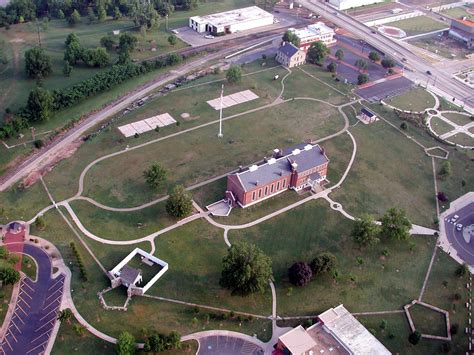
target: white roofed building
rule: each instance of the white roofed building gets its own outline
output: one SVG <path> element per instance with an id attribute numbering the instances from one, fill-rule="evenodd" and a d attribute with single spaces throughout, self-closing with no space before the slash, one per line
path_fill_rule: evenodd
<path id="1" fill-rule="evenodd" d="M 314 42 L 321 41 L 328 46 L 336 43 L 336 40 L 334 39 L 335 31 L 322 22 L 318 22 L 307 26 L 306 28 L 293 30 L 295 34 L 298 38 L 300 42 L 300 49 L 306 52 L 310 46 Z"/>
<path id="2" fill-rule="evenodd" d="M 194 16 L 189 18 L 189 27 L 200 33 L 208 32 L 214 35 L 228 34 L 252 29 L 273 24 L 274 22 L 274 16 L 266 11 L 256 6 L 253 6 L 244 8 L 218 13 L 202 16 Z"/>
<path id="3" fill-rule="evenodd" d="M 329 3 L 339 10 L 344 10 L 348 9 L 362 6 L 381 2 L 384 0 L 329 0 Z"/>

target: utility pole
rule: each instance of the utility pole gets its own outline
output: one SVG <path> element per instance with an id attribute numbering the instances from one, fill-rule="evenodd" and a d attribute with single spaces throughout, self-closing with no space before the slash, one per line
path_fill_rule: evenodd
<path id="1" fill-rule="evenodd" d="M 36 140 L 35 137 L 35 128 L 33 127 L 31 127 L 32 136 L 32 140 L 35 141 Z"/>
<path id="2" fill-rule="evenodd" d="M 221 138 L 223 137 L 222 128 L 223 105 L 223 98 L 224 86 L 222 83 L 222 87 L 220 101 L 220 113 L 219 126 L 219 130 L 218 137 Z"/>
<path id="3" fill-rule="evenodd" d="M 37 17 L 36 19 L 37 32 L 38 38 L 38 43 L 40 48 L 42 47 L 41 40 L 40 30 L 40 26 Z"/>
<path id="4" fill-rule="evenodd" d="M 165 17 L 166 25 L 166 31 L 168 31 L 168 15 L 167 13 Z"/>

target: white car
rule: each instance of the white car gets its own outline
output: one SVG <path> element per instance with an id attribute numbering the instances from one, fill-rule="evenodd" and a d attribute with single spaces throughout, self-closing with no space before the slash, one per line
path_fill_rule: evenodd
<path id="1" fill-rule="evenodd" d="M 451 219 L 451 223 L 455 224 L 454 223 L 459 219 L 459 216 L 455 214 Z"/>
<path id="2" fill-rule="evenodd" d="M 170 31 L 174 34 L 179 34 L 179 31 L 174 29 Z"/>
<path id="3" fill-rule="evenodd" d="M 457 224 L 456 226 L 456 230 L 459 231 L 461 231 L 463 227 L 463 225 L 461 224 Z"/>
<path id="4" fill-rule="evenodd" d="M 214 39 L 214 36 L 212 35 L 205 35 L 204 38 L 209 39 Z"/>

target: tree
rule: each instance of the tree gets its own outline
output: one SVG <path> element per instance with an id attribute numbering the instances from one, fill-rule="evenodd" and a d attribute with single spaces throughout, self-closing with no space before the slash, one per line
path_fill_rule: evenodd
<path id="1" fill-rule="evenodd" d="M 381 65 L 386 69 L 389 69 L 395 67 L 396 64 L 394 60 L 390 58 L 385 58 L 381 61 Z"/>
<path id="2" fill-rule="evenodd" d="M 7 259 L 9 254 L 8 250 L 4 246 L 0 246 L 0 259 Z"/>
<path id="3" fill-rule="evenodd" d="M 323 42 L 319 41 L 312 43 L 307 53 L 307 60 L 309 63 L 316 64 L 320 64 L 329 53 L 329 49 L 328 48 Z"/>
<path id="4" fill-rule="evenodd" d="M 116 43 L 115 39 L 113 35 L 109 35 L 102 37 L 100 41 L 101 45 L 102 46 L 106 48 L 107 50 L 111 51 L 116 44 Z"/>
<path id="5" fill-rule="evenodd" d="M 337 64 L 333 61 L 331 61 L 328 65 L 327 67 L 328 71 L 332 73 L 336 73 L 337 69 Z"/>
<path id="6" fill-rule="evenodd" d="M 135 338 L 129 333 L 125 331 L 123 331 L 119 336 L 117 340 L 116 349 L 118 355 L 131 355 L 136 353 L 135 340 Z"/>
<path id="7" fill-rule="evenodd" d="M 119 55 L 117 62 L 117 64 L 121 65 L 125 65 L 130 62 L 131 58 L 130 57 L 130 53 L 127 51 L 122 51 L 124 52 L 120 52 Z"/>
<path id="8" fill-rule="evenodd" d="M 118 19 L 122 18 L 122 14 L 119 8 L 119 7 L 115 6 L 117 7 L 114 7 L 113 19 L 116 20 L 120 20 Z"/>
<path id="9" fill-rule="evenodd" d="M 174 35 L 170 35 L 167 40 L 168 40 L 169 44 L 173 46 L 177 44 L 177 37 Z"/>
<path id="10" fill-rule="evenodd" d="M 65 17 L 64 13 L 62 9 L 59 9 L 57 15 L 59 19 L 64 19 Z"/>
<path id="11" fill-rule="evenodd" d="M 173 66 L 174 65 L 178 64 L 182 61 L 183 57 L 180 54 L 176 53 L 172 53 L 168 55 L 166 61 L 167 65 Z M 177 123 L 179 126 L 179 121 Z"/>
<path id="12" fill-rule="evenodd" d="M 355 63 L 355 66 L 360 70 L 358 71 L 366 70 L 368 68 L 368 64 L 365 60 L 361 59 L 357 59 Z"/>
<path id="13" fill-rule="evenodd" d="M 77 24 L 81 21 L 81 17 L 79 12 L 75 9 L 71 14 L 69 18 L 68 17 L 68 22 L 71 26 L 75 26 Z"/>
<path id="14" fill-rule="evenodd" d="M 168 349 L 180 349 L 181 347 L 181 337 L 180 333 L 176 332 L 177 331 L 172 331 L 168 336 L 166 340 Z"/>
<path id="15" fill-rule="evenodd" d="M 150 187 L 154 189 L 158 189 L 161 185 L 162 186 L 166 179 L 167 173 L 166 169 L 159 164 L 155 163 L 145 170 L 143 174 L 147 183 Z"/>
<path id="16" fill-rule="evenodd" d="M 355 220 L 351 234 L 354 242 L 360 246 L 358 247 L 364 247 L 368 246 L 373 245 L 379 242 L 378 233 L 379 235 L 380 230 L 379 226 L 375 224 L 374 220 L 371 216 L 367 214 L 363 214 L 361 217 Z"/>
<path id="17" fill-rule="evenodd" d="M 73 328 L 73 329 L 78 335 L 83 336 L 85 332 L 85 330 L 86 330 L 84 326 L 79 323 L 74 323 Z"/>
<path id="18" fill-rule="evenodd" d="M 403 130 L 407 130 L 408 128 L 408 126 L 406 122 L 402 122 L 400 126 L 401 129 Z"/>
<path id="19" fill-rule="evenodd" d="M 136 37 L 131 34 L 127 32 L 124 33 L 119 36 L 119 44 L 120 52 L 133 52 L 136 47 L 138 40 Z"/>
<path id="20" fill-rule="evenodd" d="M 304 286 L 311 281 L 311 279 L 313 275 L 310 267 L 307 263 L 303 262 L 296 262 L 289 268 L 288 273 L 289 279 L 292 284 L 296 286 Z"/>
<path id="21" fill-rule="evenodd" d="M 63 72 L 64 76 L 69 77 L 72 71 L 72 67 L 73 68 L 68 61 L 64 61 Z"/>
<path id="22" fill-rule="evenodd" d="M 417 330 L 416 330 L 410 334 L 408 339 L 411 344 L 416 345 L 421 339 L 421 333 Z"/>
<path id="23" fill-rule="evenodd" d="M 192 212 L 192 200 L 191 196 L 187 190 L 181 185 L 177 185 L 172 190 L 167 201 L 166 206 L 167 213 L 171 216 L 178 218 L 184 217 L 188 215 Z"/>
<path id="24" fill-rule="evenodd" d="M 96 20 L 96 16 L 92 7 L 88 7 L 87 10 L 87 15 L 89 24 L 91 24 Z"/>
<path id="25" fill-rule="evenodd" d="M 410 234 L 411 223 L 406 216 L 404 209 L 391 208 L 381 217 L 381 235 L 389 239 L 398 240 L 405 240 L 409 238 Z"/>
<path id="26" fill-rule="evenodd" d="M 140 0 L 132 0 L 129 4 L 129 8 L 128 13 L 129 17 L 133 20 L 136 26 L 144 26 L 148 29 L 152 28 L 158 21 L 159 15 L 151 2 Z"/>
<path id="27" fill-rule="evenodd" d="M 106 20 L 106 16 L 107 16 L 106 12 L 103 6 L 99 6 L 97 10 L 97 16 L 99 21 L 102 22 Z"/>
<path id="28" fill-rule="evenodd" d="M 69 64 L 74 65 L 78 62 L 77 61 L 81 60 L 83 56 L 83 48 L 80 43 L 78 36 L 74 33 L 72 33 L 67 36 L 65 43 L 66 49 L 64 55 L 64 60 L 69 62 Z"/>
<path id="29" fill-rule="evenodd" d="M 342 49 L 338 49 L 335 53 L 335 57 L 340 61 L 344 59 L 344 53 Z"/>
<path id="30" fill-rule="evenodd" d="M 62 310 L 58 313 L 57 320 L 61 322 L 65 321 L 68 323 L 70 323 L 71 317 L 72 319 L 73 314 L 70 308 L 65 308 L 67 309 Z"/>
<path id="31" fill-rule="evenodd" d="M 335 268 L 337 264 L 337 260 L 336 256 L 329 252 L 323 252 L 319 254 L 312 260 L 312 261 L 310 265 L 313 275 L 316 276 L 320 274 L 328 272 Z"/>
<path id="32" fill-rule="evenodd" d="M 109 64 L 110 58 L 109 54 L 108 54 L 104 48 L 100 47 L 99 47 L 95 49 L 86 49 L 84 50 L 82 55 L 82 59 L 84 63 L 91 67 L 103 67 Z"/>
<path id="33" fill-rule="evenodd" d="M 437 193 L 437 197 L 439 201 L 443 202 L 447 202 L 449 200 L 445 193 L 441 191 Z"/>
<path id="34" fill-rule="evenodd" d="M 232 295 L 238 295 L 245 296 L 257 292 L 263 292 L 271 279 L 273 281 L 271 259 L 267 256 L 255 245 L 244 242 L 240 242 L 232 245 L 228 250 L 228 254 L 223 259 L 223 268 L 220 281 L 220 285 L 225 288 L 231 290 Z"/>
<path id="35" fill-rule="evenodd" d="M 294 31 L 288 30 L 284 33 L 284 34 L 282 38 L 283 41 L 294 44 L 297 47 L 301 46 L 300 45 L 300 40 Z"/>
<path id="36" fill-rule="evenodd" d="M 231 84 L 233 84 L 237 83 L 241 81 L 242 75 L 241 67 L 237 65 L 232 65 L 229 69 L 226 74 L 227 81 Z"/>
<path id="37" fill-rule="evenodd" d="M 374 51 L 371 51 L 368 56 L 368 57 L 371 61 L 376 62 L 380 60 L 380 56 L 378 52 Z"/>
<path id="38" fill-rule="evenodd" d="M 469 272 L 469 265 L 468 267 L 467 263 L 463 263 L 457 267 L 456 272 L 455 272 L 457 276 L 462 277 L 468 274 Z"/>
<path id="39" fill-rule="evenodd" d="M 49 119 L 53 104 L 53 98 L 50 92 L 40 87 L 37 87 L 31 91 L 28 98 L 27 103 L 26 109 L 29 114 L 31 121 L 40 122 L 45 121 Z"/>
<path id="40" fill-rule="evenodd" d="M 44 230 L 46 226 L 45 225 L 44 219 L 40 216 L 38 216 L 35 221 L 34 223 L 35 227 L 39 230 Z"/>
<path id="41" fill-rule="evenodd" d="M 52 67 L 50 58 L 42 48 L 38 47 L 33 47 L 35 48 L 30 49 L 25 52 L 25 68 L 27 76 L 31 78 L 40 79 L 44 78 L 48 76 L 52 73 Z"/>
<path id="42" fill-rule="evenodd" d="M 4 267 L 0 272 L 0 278 L 5 285 L 13 285 L 19 281 L 20 279 L 20 273 L 13 268 L 11 267 Z"/>
<path id="43" fill-rule="evenodd" d="M 358 85 L 361 85 L 367 83 L 369 80 L 369 76 L 367 74 L 361 73 L 358 76 L 357 81 L 358 79 Z"/>
<path id="44" fill-rule="evenodd" d="M 446 160 L 445 159 L 441 165 L 441 168 L 438 174 L 442 179 L 446 178 L 452 174 L 452 166 L 450 161 Z"/>

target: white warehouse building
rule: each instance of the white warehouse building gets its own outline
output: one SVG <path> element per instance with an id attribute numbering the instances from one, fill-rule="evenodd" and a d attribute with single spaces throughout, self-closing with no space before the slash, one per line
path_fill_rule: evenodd
<path id="1" fill-rule="evenodd" d="M 218 13 L 202 16 L 194 16 L 189 18 L 189 27 L 190 27 L 199 33 L 208 32 L 214 35 L 224 34 L 228 34 L 247 30 L 272 24 L 274 23 L 274 19 L 273 15 L 263 10 L 256 6 L 252 6 L 244 8 Z"/>
<path id="2" fill-rule="evenodd" d="M 329 3 L 333 6 L 339 10 L 344 10 L 357 7 L 381 2 L 384 0 L 329 0 Z"/>

